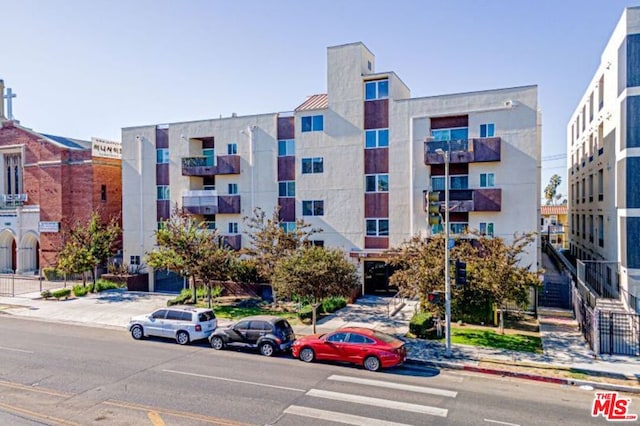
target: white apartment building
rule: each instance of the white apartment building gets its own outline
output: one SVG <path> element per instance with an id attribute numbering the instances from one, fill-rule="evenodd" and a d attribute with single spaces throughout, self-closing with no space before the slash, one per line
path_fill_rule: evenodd
<path id="1" fill-rule="evenodd" d="M 384 251 L 416 235 L 429 236 L 433 231 L 427 224 L 425 193 L 430 190 L 444 190 L 445 175 L 444 157 L 435 151 L 441 148 L 450 149 L 450 225 L 454 235 L 473 228 L 509 240 L 515 232 L 538 231 L 540 206 L 540 119 L 537 102 L 537 86 L 528 86 L 412 99 L 408 86 L 393 72 L 375 72 L 375 56 L 360 42 L 327 48 L 327 93 L 310 96 L 290 113 L 276 113 L 127 128 L 122 130 L 123 152 L 123 204 L 124 260 L 135 265 L 154 247 L 154 231 L 175 205 L 219 230 L 231 247 L 239 248 L 247 243 L 243 218 L 259 207 L 269 214 L 279 205 L 282 226 L 290 230 L 298 217 L 324 231 L 314 236 L 318 244 L 344 249 L 359 266 L 365 292 L 389 291 Z M 175 289 L 183 280 L 150 271 L 150 289 Z M 539 263 L 539 243 L 531 249 L 522 263 L 536 267 Z"/>
<path id="2" fill-rule="evenodd" d="M 599 297 L 619 299 L 626 309 L 640 313 L 640 195 L 640 70 L 640 7 L 625 9 L 601 57 L 601 62 L 571 118 L 567 128 L 567 141 L 569 188 L 570 251 L 576 258 L 585 262 L 588 270 L 586 280 Z"/>

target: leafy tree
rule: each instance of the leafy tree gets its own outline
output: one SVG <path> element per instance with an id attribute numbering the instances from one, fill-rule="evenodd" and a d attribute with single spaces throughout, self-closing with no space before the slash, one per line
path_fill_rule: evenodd
<path id="1" fill-rule="evenodd" d="M 563 197 L 561 195 L 562 194 L 557 194 L 557 189 L 561 183 L 561 178 L 558 174 L 554 174 L 550 179 L 549 184 L 545 188 L 544 192 L 547 205 L 555 204 L 557 199 L 558 200 Z M 560 196 L 558 199 L 558 195 Z"/>
<path id="2" fill-rule="evenodd" d="M 335 296 L 346 296 L 358 283 L 358 279 L 355 266 L 348 261 L 344 252 L 337 249 L 327 249 L 323 247 L 306 246 L 288 256 L 280 259 L 276 264 L 272 284 L 277 293 L 289 297 L 297 296 L 310 299 L 313 304 L 313 314 L 312 318 L 313 332 L 316 333 L 316 309 L 325 298 Z"/>
<path id="3" fill-rule="evenodd" d="M 84 224 L 78 221 L 64 234 L 63 239 L 64 243 L 58 257 L 58 268 L 66 273 L 83 273 L 90 270 L 94 289 L 96 281 L 96 267 L 107 262 L 110 257 L 115 253 L 116 246 L 121 230 L 115 218 L 105 224 L 101 222 L 100 217 L 97 212 L 93 212 L 88 221 Z"/>
<path id="4" fill-rule="evenodd" d="M 156 233 L 157 249 L 145 255 L 145 262 L 154 269 L 166 269 L 177 273 L 188 280 L 192 294 L 193 303 L 197 302 L 196 283 L 200 278 L 208 288 L 209 304 L 211 303 L 211 286 L 214 281 L 228 279 L 230 265 L 235 254 L 231 251 L 222 247 L 222 240 L 217 232 L 206 229 L 203 223 L 196 222 L 193 217 L 183 213 L 176 207 L 170 217 Z"/>
<path id="5" fill-rule="evenodd" d="M 295 229 L 287 232 L 281 226 L 278 207 L 274 210 L 270 218 L 260 207 L 253 210 L 253 216 L 242 218 L 249 229 L 246 233 L 251 244 L 243 251 L 253 258 L 258 272 L 261 278 L 269 282 L 271 281 L 278 260 L 289 255 L 304 245 L 311 235 L 323 231 L 318 228 L 312 228 L 310 224 L 305 223 L 302 219 L 298 219 L 295 224 Z"/>

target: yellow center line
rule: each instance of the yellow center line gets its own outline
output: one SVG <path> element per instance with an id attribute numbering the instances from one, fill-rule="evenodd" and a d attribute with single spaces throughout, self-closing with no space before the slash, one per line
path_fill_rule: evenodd
<path id="1" fill-rule="evenodd" d="M 17 383 L 4 381 L 0 380 L 0 386 L 33 392 L 45 394 L 53 396 L 68 398 L 74 395 L 70 393 L 61 392 L 45 388 L 38 387 L 25 385 Z"/>
<path id="2" fill-rule="evenodd" d="M 159 413 L 156 411 L 151 411 L 147 413 L 150 420 L 154 426 L 165 426 L 165 424 Z"/>
<path id="3" fill-rule="evenodd" d="M 151 413 L 163 414 L 171 416 L 184 418 L 192 420 L 196 420 L 212 424 L 223 426 L 249 426 L 247 424 L 225 419 L 202 415 L 166 409 L 121 401 L 108 400 L 103 402 L 103 404 L 124 408 L 148 412 L 151 420 Z"/>
<path id="4" fill-rule="evenodd" d="M 40 420 L 51 421 L 61 425 L 67 425 L 80 426 L 79 424 L 66 420 L 29 410 L 23 408 L 10 405 L 6 404 L 0 402 L 0 407 L 10 412 L 25 415 Z"/>

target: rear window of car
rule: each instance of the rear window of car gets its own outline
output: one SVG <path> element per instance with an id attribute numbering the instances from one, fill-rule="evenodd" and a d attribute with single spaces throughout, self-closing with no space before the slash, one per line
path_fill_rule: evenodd
<path id="1" fill-rule="evenodd" d="M 275 323 L 276 330 L 278 330 L 284 332 L 285 334 L 289 334 L 293 332 L 293 330 L 290 324 L 285 320 L 280 320 Z"/>
<path id="2" fill-rule="evenodd" d="M 401 341 L 398 339 L 388 334 L 381 332 L 377 331 L 373 331 L 373 335 L 380 340 L 381 340 L 386 343 L 396 343 Z"/>
<path id="3" fill-rule="evenodd" d="M 212 310 L 208 310 L 208 311 L 201 312 L 198 317 L 200 323 L 201 322 L 207 322 L 212 320 L 216 318 L 214 313 Z"/>

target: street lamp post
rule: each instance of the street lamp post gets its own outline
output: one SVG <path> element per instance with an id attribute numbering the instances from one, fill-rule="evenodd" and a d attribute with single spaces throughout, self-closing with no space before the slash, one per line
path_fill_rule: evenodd
<path id="1" fill-rule="evenodd" d="M 446 339 L 445 356 L 450 358 L 451 354 L 451 295 L 450 280 L 449 241 L 450 237 L 449 214 L 449 167 L 450 145 L 450 141 L 447 141 L 447 152 L 441 149 L 437 149 L 436 152 L 443 156 L 445 164 L 445 211 L 444 215 L 445 229 L 445 324 L 445 333 Z"/>

